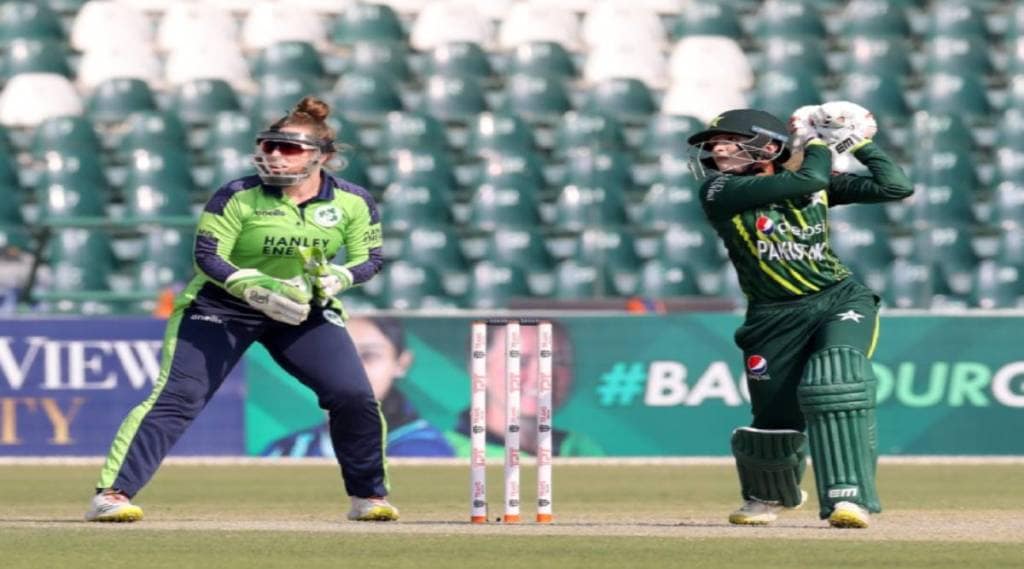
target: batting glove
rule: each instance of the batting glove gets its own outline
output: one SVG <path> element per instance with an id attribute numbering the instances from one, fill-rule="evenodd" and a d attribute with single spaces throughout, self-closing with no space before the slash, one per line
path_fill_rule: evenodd
<path id="1" fill-rule="evenodd" d="M 322 249 L 318 247 L 300 248 L 300 255 L 303 260 L 306 274 L 312 277 L 316 297 L 322 304 L 326 304 L 329 300 L 352 286 L 354 279 L 353 275 L 346 267 L 330 263 Z"/>
<path id="2" fill-rule="evenodd" d="M 844 101 L 824 103 L 819 107 L 812 120 L 819 136 L 838 155 L 856 150 L 868 143 L 877 132 L 877 123 L 872 113 L 865 108 L 855 103 Z"/>
<path id="3" fill-rule="evenodd" d="M 301 324 L 308 316 L 312 297 L 302 278 L 284 280 L 271 277 L 255 269 L 240 269 L 228 277 L 224 284 L 229 293 L 242 299 L 252 307 L 277 321 L 293 325 Z"/>
<path id="4" fill-rule="evenodd" d="M 803 149 L 807 142 L 818 137 L 818 133 L 814 125 L 813 118 L 819 113 L 819 105 L 807 105 L 801 107 L 792 113 L 788 122 L 788 129 L 791 137 L 790 144 L 794 151 L 799 151 Z"/>

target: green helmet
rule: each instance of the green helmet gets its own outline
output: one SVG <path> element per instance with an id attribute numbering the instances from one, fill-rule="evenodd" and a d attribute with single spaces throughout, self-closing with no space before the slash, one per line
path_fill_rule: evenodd
<path id="1" fill-rule="evenodd" d="M 789 136 L 786 124 L 770 113 L 754 109 L 737 109 L 724 112 L 711 120 L 707 128 L 690 136 L 687 141 L 690 145 L 690 168 L 696 178 L 703 179 L 709 170 L 718 170 L 712 157 L 708 143 L 714 135 L 729 134 L 749 136 L 749 139 L 738 143 L 740 150 L 734 157 L 741 156 L 751 164 L 766 160 L 781 164 L 789 159 L 791 153 L 789 145 Z M 779 142 L 779 151 L 772 153 L 764 152 L 764 146 L 771 142 Z"/>

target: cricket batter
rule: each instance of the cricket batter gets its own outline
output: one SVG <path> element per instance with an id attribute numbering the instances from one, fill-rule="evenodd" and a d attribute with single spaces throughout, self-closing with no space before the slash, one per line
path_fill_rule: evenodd
<path id="1" fill-rule="evenodd" d="M 876 381 L 869 361 L 878 339 L 878 296 L 855 279 L 829 247 L 828 208 L 845 204 L 886 202 L 911 196 L 913 188 L 905 173 L 870 139 L 878 129 L 869 111 L 847 101 L 800 108 L 791 118 L 789 127 L 770 113 L 751 109 L 730 110 L 713 119 L 706 130 L 690 136 L 690 168 L 701 183 L 700 198 L 707 218 L 725 244 L 748 302 L 745 320 L 734 336 L 743 354 L 752 407 L 752 424 L 735 430 L 730 444 L 736 461 L 744 504 L 728 518 L 732 524 L 761 525 L 772 523 L 783 509 L 800 507 L 808 496 L 800 487 L 808 447 L 814 464 L 821 518 L 836 528 L 867 528 L 871 512 L 881 512 L 875 481 L 877 446 L 874 414 Z M 832 155 L 849 153 L 867 168 L 871 175 L 832 174 Z M 803 162 L 794 172 L 782 167 L 797 149 L 804 149 Z"/>
<path id="2" fill-rule="evenodd" d="M 316 98 L 306 97 L 290 112 L 257 136 L 254 164 L 258 174 L 230 181 L 213 194 L 200 217 L 193 251 L 197 275 L 178 298 L 165 335 L 160 373 L 150 396 L 127 415 L 115 437 L 98 482 L 97 492 L 85 517 L 90 521 L 135 521 L 142 518 L 142 509 L 130 502 L 154 474 L 166 455 L 221 385 L 226 376 L 253 342 L 260 341 L 285 370 L 316 393 L 320 406 L 329 413 L 330 433 L 351 505 L 349 520 L 396 520 L 400 512 L 386 500 L 388 483 L 383 446 L 387 429 L 365 371 L 345 326 L 346 315 L 337 294 L 376 275 L 382 268 L 382 237 L 378 208 L 367 191 L 330 174 L 322 167 L 335 154 L 334 133 L 325 123 L 330 107 Z M 347 256 L 344 266 L 328 263 L 343 246 Z"/>

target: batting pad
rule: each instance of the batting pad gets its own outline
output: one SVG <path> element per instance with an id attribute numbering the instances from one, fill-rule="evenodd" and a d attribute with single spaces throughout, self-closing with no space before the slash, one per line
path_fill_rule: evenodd
<path id="1" fill-rule="evenodd" d="M 875 384 L 869 361 L 862 352 L 852 347 L 843 346 L 824 349 L 813 354 L 807 364 L 797 393 L 806 421 L 820 504 L 820 514 L 823 519 L 829 516 L 836 502 L 847 501 L 862 505 L 874 513 L 881 510 L 876 488 L 875 471 L 875 435 L 874 428 Z"/>
<path id="2" fill-rule="evenodd" d="M 743 427 L 733 431 L 731 445 L 736 461 L 743 498 L 778 503 L 789 508 L 799 506 L 802 500 L 800 484 L 805 465 L 805 450 L 806 438 L 804 434 L 793 430 L 766 430 Z"/>

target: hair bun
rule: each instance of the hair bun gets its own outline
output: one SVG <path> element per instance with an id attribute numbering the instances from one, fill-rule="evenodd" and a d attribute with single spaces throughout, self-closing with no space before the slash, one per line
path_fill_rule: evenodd
<path id="1" fill-rule="evenodd" d="M 316 97 L 310 96 L 306 96 L 297 104 L 293 112 L 306 114 L 317 121 L 324 121 L 330 113 L 330 106 L 322 100 Z"/>

